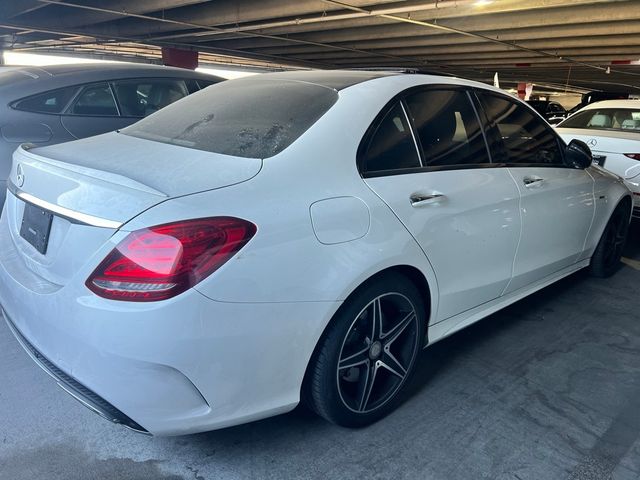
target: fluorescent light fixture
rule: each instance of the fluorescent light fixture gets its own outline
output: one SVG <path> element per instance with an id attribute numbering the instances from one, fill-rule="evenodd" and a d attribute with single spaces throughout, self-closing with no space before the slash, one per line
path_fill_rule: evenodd
<path id="1" fill-rule="evenodd" d="M 229 79 L 239 78 L 247 76 L 254 75 L 261 72 L 238 70 L 224 69 L 220 69 L 213 67 L 205 66 L 207 67 L 198 67 L 196 70 L 200 72 L 206 73 L 219 76 L 224 78 Z"/>
<path id="2" fill-rule="evenodd" d="M 62 64 L 106 63 L 124 63 L 111 60 L 91 59 L 66 56 L 44 55 L 10 51 L 4 51 L 4 58 L 6 66 L 42 66 Z M 200 67 L 196 69 L 205 73 L 217 75 L 228 79 L 241 77 L 255 74 L 261 72 L 255 72 L 242 70 L 226 69 L 217 69 L 214 67 Z"/>
<path id="3" fill-rule="evenodd" d="M 39 66 L 62 64 L 95 63 L 115 63 L 117 62 L 97 59 L 90 59 L 71 57 L 48 55 L 33 54 L 20 52 L 8 51 L 4 51 L 4 59 L 6 65 Z"/>

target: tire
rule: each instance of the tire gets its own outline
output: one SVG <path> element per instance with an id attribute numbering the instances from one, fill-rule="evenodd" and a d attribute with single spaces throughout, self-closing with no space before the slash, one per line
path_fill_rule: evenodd
<path id="1" fill-rule="evenodd" d="M 335 315 L 321 340 L 311 361 L 305 381 L 303 396 L 311 409 L 330 422 L 347 427 L 362 427 L 375 422 L 391 412 L 399 403 L 415 368 L 417 358 L 425 339 L 426 314 L 425 303 L 417 287 L 402 275 L 391 273 L 373 280 L 354 292 Z"/>
<path id="2" fill-rule="evenodd" d="M 627 237 L 629 226 L 629 207 L 626 203 L 620 205 L 615 209 L 608 222 L 602 235 L 591 259 L 589 271 L 592 276 L 602 278 L 606 278 L 614 274 L 618 269 Z"/>

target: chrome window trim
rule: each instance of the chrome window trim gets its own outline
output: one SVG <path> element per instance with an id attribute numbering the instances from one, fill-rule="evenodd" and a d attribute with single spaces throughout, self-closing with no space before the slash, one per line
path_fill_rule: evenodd
<path id="1" fill-rule="evenodd" d="M 413 128 L 411 120 L 409 118 L 408 113 L 405 107 L 403 98 L 399 103 L 400 103 L 403 113 L 411 134 L 416 151 L 421 167 L 425 167 L 422 151 L 417 142 L 417 138 Z"/>

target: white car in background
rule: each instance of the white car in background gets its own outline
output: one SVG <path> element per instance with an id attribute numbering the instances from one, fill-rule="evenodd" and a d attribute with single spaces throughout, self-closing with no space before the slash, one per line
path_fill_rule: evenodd
<path id="1" fill-rule="evenodd" d="M 309 71 L 267 74 L 219 83 L 177 102 L 121 131 L 59 145 L 18 149 L 14 155 L 6 201 L 0 222 L 0 302 L 8 325 L 24 348 L 64 389 L 100 415 L 134 429 L 155 434 L 181 434 L 221 428 L 289 411 L 303 398 L 321 417 L 352 428 L 369 424 L 389 413 L 400 401 L 421 349 L 584 267 L 597 276 L 611 275 L 618 267 L 631 216 L 631 194 L 619 177 L 592 166 L 590 150 L 578 140 L 566 146 L 552 128 L 526 104 L 488 85 L 446 77 L 346 71 Z"/>
<path id="2" fill-rule="evenodd" d="M 640 218 L 640 100 L 608 100 L 590 104 L 559 124 L 555 129 L 567 143 L 576 138 L 584 141 L 590 148 L 593 153 L 594 162 L 606 169 L 622 177 L 634 194 L 634 217 Z"/>

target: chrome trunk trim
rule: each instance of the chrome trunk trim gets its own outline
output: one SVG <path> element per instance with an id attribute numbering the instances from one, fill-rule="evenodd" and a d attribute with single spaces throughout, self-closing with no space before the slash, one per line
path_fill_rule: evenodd
<path id="1" fill-rule="evenodd" d="M 10 192 L 18 198 L 27 203 L 34 205 L 55 215 L 66 219 L 74 223 L 82 224 L 92 226 L 103 228 L 118 229 L 123 225 L 123 222 L 114 221 L 75 211 L 71 209 L 57 205 L 41 199 L 21 190 L 12 182 L 7 181 L 7 187 Z"/>

